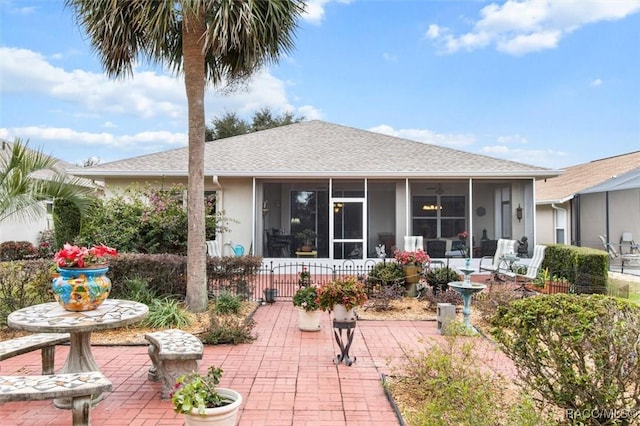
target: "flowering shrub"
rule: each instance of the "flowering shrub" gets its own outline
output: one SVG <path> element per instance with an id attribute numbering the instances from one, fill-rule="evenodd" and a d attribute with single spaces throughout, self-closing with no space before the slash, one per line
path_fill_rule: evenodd
<path id="1" fill-rule="evenodd" d="M 33 244 L 27 241 L 7 241 L 0 244 L 0 261 L 6 261 L 21 260 L 27 257 L 36 257 L 37 251 Z"/>
<path id="2" fill-rule="evenodd" d="M 202 376 L 196 372 L 189 373 L 178 378 L 174 387 L 169 396 L 174 406 L 174 411 L 180 413 L 187 414 L 191 413 L 192 409 L 197 409 L 199 414 L 204 414 L 206 408 L 210 408 L 219 407 L 231 404 L 233 401 L 226 399 L 217 393 L 216 387 L 219 383 L 223 370 L 214 366 L 210 366 L 206 376 Z"/>
<path id="3" fill-rule="evenodd" d="M 425 251 L 421 250 L 415 251 L 402 251 L 396 250 L 394 253 L 394 257 L 396 261 L 400 264 L 404 266 L 419 266 L 429 261 L 429 257 Z"/>
<path id="4" fill-rule="evenodd" d="M 300 287 L 305 287 L 310 285 L 311 283 L 311 275 L 307 267 L 303 267 L 302 271 L 298 272 L 298 283 Z"/>
<path id="5" fill-rule="evenodd" d="M 321 309 L 325 311 L 332 311 L 334 304 L 343 304 L 347 310 L 366 304 L 367 299 L 366 290 L 363 284 L 356 280 L 355 276 L 347 276 L 322 285 L 318 290 L 318 302 Z"/>
<path id="6" fill-rule="evenodd" d="M 294 294 L 293 299 L 293 305 L 301 308 L 307 311 L 314 311 L 320 309 L 320 308 L 316 286 L 309 285 L 305 287 L 302 287 Z"/>
<path id="7" fill-rule="evenodd" d="M 66 243 L 54 256 L 54 260 L 57 266 L 65 268 L 70 267 L 78 267 L 82 268 L 96 266 L 107 262 L 107 257 L 116 257 L 117 253 L 116 249 L 101 244 L 97 246 L 95 245 L 89 249 Z"/>

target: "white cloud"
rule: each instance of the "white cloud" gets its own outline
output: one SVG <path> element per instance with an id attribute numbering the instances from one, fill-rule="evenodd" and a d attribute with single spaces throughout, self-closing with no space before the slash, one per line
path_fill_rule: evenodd
<path id="1" fill-rule="evenodd" d="M 552 149 L 534 149 L 512 148 L 503 144 L 498 145 L 491 145 L 485 146 L 480 149 L 480 153 L 493 157 L 543 167 L 554 169 L 559 169 L 565 166 L 569 155 L 567 152 L 551 150 Z"/>
<path id="2" fill-rule="evenodd" d="M 528 142 L 527 138 L 518 134 L 514 134 L 516 135 L 511 135 L 499 136 L 497 139 L 498 142 L 502 144 L 527 144 Z"/>
<path id="3" fill-rule="evenodd" d="M 295 115 L 300 115 L 304 117 L 306 121 L 307 120 L 319 120 L 323 118 L 323 112 L 310 105 L 305 105 L 298 108 L 298 114 Z"/>
<path id="4" fill-rule="evenodd" d="M 24 49 L 0 47 L 0 57 L 4 58 L 0 63 L 0 93 L 13 94 L 36 94 L 41 97 L 64 101 L 73 112 L 67 113 L 74 117 L 97 118 L 109 116 L 108 123 L 116 122 L 118 116 L 124 118 L 140 118 L 150 120 L 165 120 L 172 124 L 180 122 L 186 128 L 187 106 L 183 79 L 150 71 L 136 72 L 133 78 L 113 80 L 103 74 L 77 69 L 69 71 L 51 64 L 39 53 Z M 294 109 L 289 102 L 286 89 L 292 83 L 277 79 L 266 69 L 259 72 L 244 86 L 235 91 L 222 92 L 210 87 L 206 92 L 205 105 L 208 118 L 226 111 L 236 111 L 240 114 L 252 113 L 263 106 L 276 111 Z M 305 106 L 312 116 L 312 106 Z"/>
<path id="5" fill-rule="evenodd" d="M 20 137 L 24 139 L 32 139 L 41 142 L 53 141 L 62 142 L 73 145 L 92 146 L 103 148 L 132 149 L 139 149 L 146 151 L 151 147 L 155 148 L 159 146 L 163 149 L 169 149 L 188 145 L 188 137 L 186 133 L 174 133 L 166 131 L 142 132 L 130 135 L 116 135 L 106 132 L 97 133 L 89 132 L 81 132 L 68 128 L 62 128 L 29 126 L 18 128 L 0 128 L 0 137 L 10 140 L 16 137 Z"/>
<path id="6" fill-rule="evenodd" d="M 382 55 L 383 60 L 387 61 L 388 62 L 395 62 L 397 61 L 397 57 L 387 52 L 384 52 Z"/>
<path id="7" fill-rule="evenodd" d="M 305 20 L 314 24 L 320 24 L 324 17 L 325 9 L 325 5 L 333 1 L 344 4 L 348 4 L 352 1 L 348 0 L 308 0 L 306 2 L 305 11 L 302 17 Z"/>
<path id="8" fill-rule="evenodd" d="M 602 85 L 603 83 L 603 81 L 599 78 L 597 78 L 593 80 L 589 83 L 589 86 L 594 87 L 598 87 Z"/>
<path id="9" fill-rule="evenodd" d="M 390 126 L 384 124 L 368 129 L 368 130 L 379 133 L 402 138 L 413 140 L 420 142 L 452 147 L 462 147 L 470 145 L 475 142 L 475 137 L 471 135 L 457 134 L 441 134 L 425 129 L 399 129 L 397 130 Z"/>
<path id="10" fill-rule="evenodd" d="M 563 37 L 583 26 L 594 22 L 622 19 L 632 14 L 640 12 L 640 0 L 599 1 L 565 0 L 508 0 L 502 4 L 493 3 L 486 6 L 480 11 L 481 17 L 474 23 L 472 31 L 461 35 L 452 35 L 450 29 L 433 24 L 428 27 L 425 37 L 436 41 L 443 51 L 451 54 L 461 50 L 473 50 L 493 44 L 497 50 L 512 55 L 523 55 L 528 53 L 557 47 Z"/>

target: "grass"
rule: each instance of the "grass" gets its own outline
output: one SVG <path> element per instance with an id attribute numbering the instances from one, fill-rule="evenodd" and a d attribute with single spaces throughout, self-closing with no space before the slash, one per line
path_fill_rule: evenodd
<path id="1" fill-rule="evenodd" d="M 616 278 L 609 278 L 609 285 L 613 288 L 620 288 L 627 285 L 629 286 L 629 300 L 639 305 L 640 305 L 640 282 L 633 281 Z"/>

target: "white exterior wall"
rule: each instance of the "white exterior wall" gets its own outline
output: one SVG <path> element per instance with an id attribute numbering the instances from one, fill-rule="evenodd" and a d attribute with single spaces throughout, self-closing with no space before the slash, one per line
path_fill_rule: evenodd
<path id="1" fill-rule="evenodd" d="M 555 234 L 554 211 L 551 205 L 538 205 L 536 208 L 536 244 L 551 244 L 555 242 Z"/>
<path id="2" fill-rule="evenodd" d="M 21 220 L 16 216 L 12 216 L 8 218 L 0 223 L 0 242 L 11 241 L 28 241 L 37 246 L 40 232 L 53 228 L 53 222 L 52 215 L 48 214 L 45 214 L 36 220 Z"/>

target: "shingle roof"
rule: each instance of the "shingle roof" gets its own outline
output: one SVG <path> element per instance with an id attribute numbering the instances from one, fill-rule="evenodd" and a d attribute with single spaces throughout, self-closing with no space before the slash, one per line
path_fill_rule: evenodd
<path id="1" fill-rule="evenodd" d="M 422 176 L 455 177 L 482 177 L 493 176 L 516 177 L 549 177 L 559 175 L 558 171 L 490 157 L 404 139 L 330 123 L 314 120 L 218 140 L 207 143 L 205 150 L 205 174 L 223 176 L 254 176 L 259 177 L 278 176 L 301 177 L 317 176 L 418 177 Z M 182 148 L 113 162 L 79 170 L 79 175 L 112 176 L 157 176 L 161 175 L 187 176 L 188 148 Z"/>
<path id="2" fill-rule="evenodd" d="M 565 173 L 557 177 L 549 179 L 545 182 L 541 181 L 536 184 L 536 196 L 537 204 L 547 204 L 567 201 L 583 190 L 604 182 L 614 176 L 619 175 L 640 167 L 640 151 L 633 152 L 612 157 L 595 160 L 591 162 L 569 167 L 565 169 Z"/>

